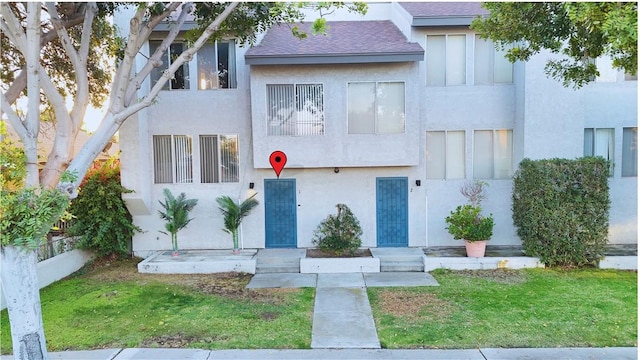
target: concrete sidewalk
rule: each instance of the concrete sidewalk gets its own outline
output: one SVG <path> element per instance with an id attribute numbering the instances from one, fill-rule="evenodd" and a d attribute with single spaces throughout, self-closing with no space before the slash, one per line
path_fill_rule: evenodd
<path id="1" fill-rule="evenodd" d="M 477 349 L 445 350 L 433 349 L 421 350 L 349 349 L 278 350 L 269 349 L 257 350 L 227 350 L 169 349 L 127 348 L 129 349 L 110 349 L 90 351 L 49 352 L 50 360 L 215 360 L 219 359 L 232 360 L 390 360 L 404 359 L 409 360 L 428 359 L 439 360 L 547 360 L 551 359 L 566 360 L 636 360 L 638 356 L 637 348 L 588 348 L 518 349 Z M 0 360 L 10 360 L 14 357 L 4 355 Z"/>

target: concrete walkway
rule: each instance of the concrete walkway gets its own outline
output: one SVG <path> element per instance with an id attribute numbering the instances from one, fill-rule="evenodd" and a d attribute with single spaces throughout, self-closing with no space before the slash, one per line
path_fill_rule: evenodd
<path id="1" fill-rule="evenodd" d="M 380 344 L 366 290 L 364 278 L 362 273 L 348 273 L 344 274 L 318 274 L 318 280 L 314 308 L 311 349 L 324 348 L 359 348 L 364 349 L 369 348 L 380 349 Z"/>
<path id="2" fill-rule="evenodd" d="M 372 349 L 324 349 L 302 350 L 277 350 L 271 349 L 249 350 L 217 350 L 149 348 L 129 348 L 127 349 L 109 349 L 86 351 L 52 352 L 48 354 L 51 360 L 219 360 L 337 360 L 419 360 L 429 359 L 440 360 L 547 360 L 551 359 L 574 360 L 636 360 L 638 356 L 637 348 L 563 348 L 541 349 L 524 348 L 512 349 L 498 349 L 494 348 L 480 349 L 447 350 L 431 349 L 400 350 Z M 12 356 L 2 355 L 0 360 L 13 360 Z"/>
<path id="3" fill-rule="evenodd" d="M 278 273 L 255 274 L 246 288 L 280 288 L 317 287 L 314 307 L 311 349 L 377 349 L 381 348 L 367 294 L 366 287 L 408 286 L 438 286 L 437 281 L 430 274 L 421 272 L 396 272 L 392 273 L 338 273 L 322 274 Z"/>

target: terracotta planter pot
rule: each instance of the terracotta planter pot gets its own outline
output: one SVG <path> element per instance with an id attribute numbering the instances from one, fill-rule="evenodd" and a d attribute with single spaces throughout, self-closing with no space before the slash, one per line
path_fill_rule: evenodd
<path id="1" fill-rule="evenodd" d="M 486 246 L 486 241 L 474 241 L 472 242 L 465 240 L 465 245 L 466 249 L 467 257 L 484 257 Z"/>

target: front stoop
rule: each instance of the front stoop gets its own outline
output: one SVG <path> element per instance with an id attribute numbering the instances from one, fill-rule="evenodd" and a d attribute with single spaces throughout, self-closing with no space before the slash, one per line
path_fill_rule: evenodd
<path id="1" fill-rule="evenodd" d="M 455 270 L 472 270 L 495 269 L 499 268 L 512 269 L 535 268 L 545 268 L 544 264 L 540 262 L 538 258 L 528 257 L 485 257 L 481 258 L 469 257 L 433 257 L 424 255 L 423 259 L 424 263 L 424 271 L 430 271 L 441 268 Z"/>
<path id="2" fill-rule="evenodd" d="M 424 268 L 423 259 L 424 253 L 421 248 L 369 248 L 373 256 L 380 259 L 380 272 L 423 272 Z"/>
<path id="3" fill-rule="evenodd" d="M 138 264 L 138 272 L 143 273 L 172 274 L 206 274 L 228 272 L 240 272 L 256 274 L 256 250 L 250 249 L 248 250 L 243 250 L 238 254 L 232 254 L 230 250 L 191 250 L 181 251 L 179 256 L 172 256 L 172 251 L 162 251 L 155 254 L 144 260 Z"/>
<path id="4" fill-rule="evenodd" d="M 363 273 L 380 272 L 380 259 L 374 257 L 364 258 L 355 257 L 353 258 L 305 258 L 300 258 L 300 273 Z"/>
<path id="5" fill-rule="evenodd" d="M 256 273 L 300 273 L 300 259 L 304 257 L 306 253 L 306 249 L 259 249 L 256 258 Z"/>

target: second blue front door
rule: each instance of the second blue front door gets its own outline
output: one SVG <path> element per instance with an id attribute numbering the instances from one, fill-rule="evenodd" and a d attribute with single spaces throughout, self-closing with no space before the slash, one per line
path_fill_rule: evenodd
<path id="1" fill-rule="evenodd" d="M 376 179 L 376 217 L 377 245 L 380 247 L 408 247 L 408 178 L 404 177 L 381 177 Z"/>

